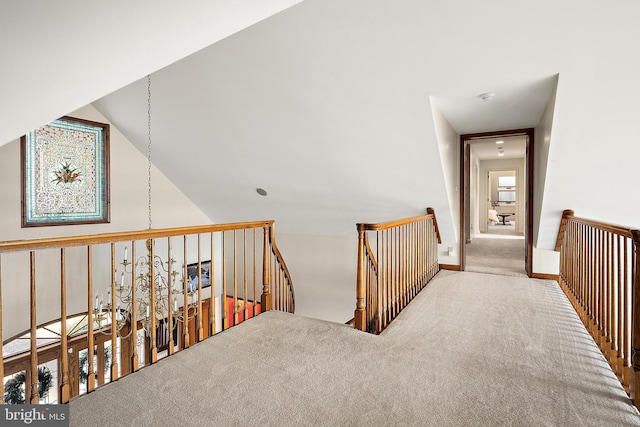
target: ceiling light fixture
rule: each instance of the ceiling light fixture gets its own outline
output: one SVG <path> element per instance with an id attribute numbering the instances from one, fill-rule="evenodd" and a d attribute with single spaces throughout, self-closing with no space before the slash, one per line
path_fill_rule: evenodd
<path id="1" fill-rule="evenodd" d="M 497 153 L 499 154 L 497 155 L 501 157 L 505 155 L 504 154 L 503 152 L 499 152 L 501 153 Z"/>
<path id="2" fill-rule="evenodd" d="M 500 141 L 496 141 L 496 144 L 501 145 L 499 144 L 504 144 L 504 141 L 502 140 L 498 140 Z"/>
<path id="3" fill-rule="evenodd" d="M 483 101 L 487 101 L 491 100 L 496 97 L 496 94 L 493 92 L 488 92 L 479 95 L 479 98 L 483 100 Z"/>

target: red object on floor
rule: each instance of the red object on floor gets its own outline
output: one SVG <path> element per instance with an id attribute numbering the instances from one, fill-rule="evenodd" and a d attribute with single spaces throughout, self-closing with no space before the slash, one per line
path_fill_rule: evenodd
<path id="1" fill-rule="evenodd" d="M 232 326 L 236 324 L 235 319 L 236 319 L 235 315 L 237 312 L 237 323 L 240 323 L 245 320 L 245 301 L 242 299 L 237 299 L 236 311 L 234 308 L 234 298 L 227 295 L 226 300 L 226 311 L 228 318 L 228 325 Z M 246 304 L 247 314 L 247 318 L 250 318 L 254 316 L 253 310 L 254 302 L 249 300 Z M 261 311 L 260 303 L 256 303 L 256 314 L 259 314 Z"/>

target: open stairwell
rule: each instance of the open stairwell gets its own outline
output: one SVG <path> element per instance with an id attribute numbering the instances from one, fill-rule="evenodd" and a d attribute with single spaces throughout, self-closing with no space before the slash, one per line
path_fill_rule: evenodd
<path id="1" fill-rule="evenodd" d="M 440 271 L 379 336 L 364 333 L 347 326 L 275 311 L 266 312 L 214 337 L 70 402 L 71 426 L 118 425 L 174 425 L 197 426 L 228 425 L 314 425 L 527 426 L 640 426 L 640 416 L 602 355 L 556 282 L 518 277 Z"/>

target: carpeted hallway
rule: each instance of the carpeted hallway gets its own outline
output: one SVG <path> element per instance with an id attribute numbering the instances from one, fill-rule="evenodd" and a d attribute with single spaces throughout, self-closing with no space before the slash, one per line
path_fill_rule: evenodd
<path id="1" fill-rule="evenodd" d="M 70 405 L 71 426 L 258 426 L 565 426 L 640 426 L 640 417 L 555 281 L 475 273 L 442 271 L 379 337 L 359 332 L 347 326 L 278 312 L 268 312 L 204 342 L 83 397 L 73 399 Z"/>
<path id="2" fill-rule="evenodd" d="M 475 238 L 466 247 L 466 271 L 513 276 L 527 277 L 525 269 L 525 245 L 524 236 L 517 234 L 515 230 L 515 222 L 512 221 L 506 225 L 499 224 L 493 225 L 489 225 L 487 233 L 477 234 Z"/>

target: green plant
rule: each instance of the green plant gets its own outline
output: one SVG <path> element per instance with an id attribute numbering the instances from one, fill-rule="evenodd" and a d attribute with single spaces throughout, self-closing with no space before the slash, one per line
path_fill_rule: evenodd
<path id="1" fill-rule="evenodd" d="M 88 379 L 88 351 L 83 351 L 79 358 L 79 378 L 81 383 L 85 384 Z M 105 372 L 108 372 L 109 370 L 111 358 L 111 347 L 105 347 L 104 356 L 105 368 Z M 97 347 L 93 347 L 96 349 L 93 351 L 97 352 Z"/>
<path id="2" fill-rule="evenodd" d="M 26 376 L 24 372 L 21 372 L 17 374 L 5 384 L 4 391 L 4 401 L 8 404 L 22 404 L 26 403 L 25 392 L 24 385 L 26 381 Z M 50 371 L 47 367 L 38 367 L 38 392 L 39 398 L 43 398 L 47 396 L 49 391 L 53 385 L 53 377 Z"/>

